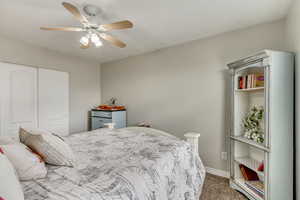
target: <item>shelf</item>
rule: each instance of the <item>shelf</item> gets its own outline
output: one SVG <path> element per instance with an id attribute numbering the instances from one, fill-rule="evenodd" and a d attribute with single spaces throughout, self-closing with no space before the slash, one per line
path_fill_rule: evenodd
<path id="1" fill-rule="evenodd" d="M 257 87 L 255 88 L 240 89 L 235 89 L 235 91 L 240 92 L 244 92 L 259 91 L 264 90 L 264 87 Z"/>
<path id="2" fill-rule="evenodd" d="M 257 200 L 263 200 L 264 198 L 260 196 L 247 187 L 245 183 L 244 179 L 240 178 L 242 179 L 234 179 L 233 181 L 240 187 L 244 190 L 250 195 L 256 199 Z"/>
<path id="3" fill-rule="evenodd" d="M 243 142 L 244 143 L 260 149 L 267 152 L 270 152 L 269 148 L 268 148 L 263 145 L 256 142 L 252 140 L 250 140 L 242 136 L 231 136 L 231 139 L 241 142 Z"/>
<path id="4" fill-rule="evenodd" d="M 258 176 L 262 177 L 264 176 L 264 172 L 260 171 L 257 170 L 261 163 L 262 162 L 260 162 L 249 157 L 239 157 L 234 159 L 235 161 L 236 162 L 245 166 L 256 172 L 258 175 Z"/>

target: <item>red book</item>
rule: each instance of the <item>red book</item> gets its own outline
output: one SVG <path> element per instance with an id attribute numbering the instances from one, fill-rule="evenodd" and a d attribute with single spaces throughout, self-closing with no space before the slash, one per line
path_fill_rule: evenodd
<path id="1" fill-rule="evenodd" d="M 243 176 L 246 181 L 254 181 L 259 180 L 259 178 L 256 172 L 250 169 L 243 165 L 239 165 L 240 169 L 241 172 Z"/>
<path id="2" fill-rule="evenodd" d="M 262 162 L 259 166 L 257 170 L 258 171 L 259 171 L 263 172 L 264 170 L 264 163 Z"/>
<path id="3" fill-rule="evenodd" d="M 238 85 L 239 83 L 238 89 L 242 89 L 243 87 L 243 77 L 240 76 L 238 79 Z"/>

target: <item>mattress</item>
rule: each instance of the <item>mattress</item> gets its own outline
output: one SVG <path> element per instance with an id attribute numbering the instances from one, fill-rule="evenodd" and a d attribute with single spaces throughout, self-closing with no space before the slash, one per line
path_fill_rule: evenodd
<path id="1" fill-rule="evenodd" d="M 23 182 L 22 183 L 25 195 L 25 200 L 151 200 L 198 200 L 201 192 L 205 176 L 205 169 L 199 156 L 194 154 L 189 144 L 167 133 L 153 129 L 152 128 L 129 128 L 112 130 L 104 129 L 99 129 L 94 131 L 74 134 L 64 139 L 69 143 L 77 158 L 76 166 L 72 168 L 66 167 L 48 166 L 48 173 L 46 178 Z"/>

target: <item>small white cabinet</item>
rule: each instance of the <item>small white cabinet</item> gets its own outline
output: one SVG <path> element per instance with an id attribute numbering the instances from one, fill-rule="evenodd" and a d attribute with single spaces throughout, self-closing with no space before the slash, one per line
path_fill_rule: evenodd
<path id="1" fill-rule="evenodd" d="M 91 113 L 91 130 L 99 129 L 100 128 L 104 128 L 106 123 L 114 123 L 114 128 L 125 128 L 126 126 L 126 110 L 116 111 L 110 111 L 96 110 L 92 110 Z"/>

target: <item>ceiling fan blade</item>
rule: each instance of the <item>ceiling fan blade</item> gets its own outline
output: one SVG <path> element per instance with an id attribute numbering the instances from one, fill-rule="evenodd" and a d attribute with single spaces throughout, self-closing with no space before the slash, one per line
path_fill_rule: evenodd
<path id="1" fill-rule="evenodd" d="M 78 27 L 40 27 L 41 30 L 57 31 L 70 31 L 79 32 L 84 31 L 82 28 Z"/>
<path id="2" fill-rule="evenodd" d="M 99 36 L 105 40 L 115 45 L 116 46 L 120 47 L 121 48 L 127 47 L 126 46 L 126 44 L 118 39 L 112 36 L 105 33 L 100 33 Z"/>
<path id="3" fill-rule="evenodd" d="M 123 20 L 125 21 L 121 21 L 109 24 L 104 24 L 99 26 L 99 30 L 103 31 L 107 31 L 117 29 L 124 29 L 131 28 L 133 27 L 133 23 L 127 20 Z"/>
<path id="4" fill-rule="evenodd" d="M 85 16 L 84 16 L 79 12 L 78 8 L 71 4 L 66 2 L 63 2 L 62 5 L 70 12 L 71 12 L 74 17 L 82 23 L 87 23 L 88 21 Z"/>

